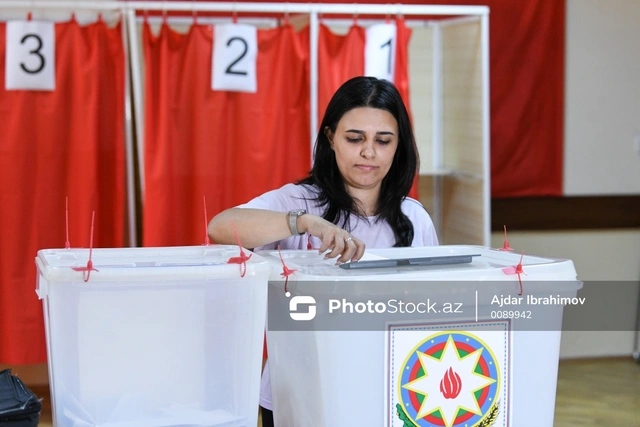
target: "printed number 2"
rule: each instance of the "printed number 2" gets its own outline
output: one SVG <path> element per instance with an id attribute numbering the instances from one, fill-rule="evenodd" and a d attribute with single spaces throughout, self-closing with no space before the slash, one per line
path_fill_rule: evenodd
<path id="1" fill-rule="evenodd" d="M 44 56 L 39 52 L 42 48 L 42 39 L 36 34 L 26 34 L 21 40 L 21 44 L 25 44 L 28 38 L 35 38 L 38 44 L 37 47 L 28 53 L 36 55 L 40 58 L 40 65 L 35 69 L 28 69 L 21 61 L 20 66 L 24 72 L 31 74 L 36 74 L 44 69 L 46 61 Z"/>
<path id="2" fill-rule="evenodd" d="M 247 53 L 248 49 L 248 45 L 247 41 L 240 37 L 233 37 L 228 40 L 226 45 L 229 46 L 233 41 L 237 41 L 241 42 L 244 46 L 244 50 L 237 59 L 236 59 L 226 68 L 225 72 L 226 74 L 243 75 L 249 74 L 245 71 L 232 70 L 232 67 L 242 60 Z"/>

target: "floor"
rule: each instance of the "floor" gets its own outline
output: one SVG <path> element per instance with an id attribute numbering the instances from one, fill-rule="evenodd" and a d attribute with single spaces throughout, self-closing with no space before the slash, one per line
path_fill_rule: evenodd
<path id="1" fill-rule="evenodd" d="M 625 360 L 617 359 L 564 361 L 560 363 L 554 427 L 594 426 L 629 427 L 640 427 L 640 365 L 630 358 Z"/>
<path id="2" fill-rule="evenodd" d="M 630 358 L 626 359 L 564 360 L 560 362 L 554 427 L 640 427 L 640 364 L 636 363 Z M 43 414 L 39 427 L 52 427 L 50 414 Z M 257 427 L 261 427 L 260 421 Z"/>

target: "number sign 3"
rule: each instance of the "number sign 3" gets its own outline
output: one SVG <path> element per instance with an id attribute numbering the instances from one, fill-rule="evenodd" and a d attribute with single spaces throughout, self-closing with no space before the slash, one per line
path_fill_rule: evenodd
<path id="1" fill-rule="evenodd" d="M 6 27 L 5 89 L 10 90 L 55 90 L 55 31 L 53 22 L 37 21 L 8 21 Z"/>
<path id="2" fill-rule="evenodd" d="M 255 26 L 239 24 L 225 24 L 215 26 L 212 60 L 212 90 L 248 92 L 253 93 L 257 92 L 256 64 L 257 60 L 257 30 Z"/>
<path id="3" fill-rule="evenodd" d="M 365 60 L 365 75 L 372 76 L 392 82 L 394 81 L 396 47 L 396 26 L 394 22 L 393 24 L 379 24 L 368 27 L 366 31 Z"/>

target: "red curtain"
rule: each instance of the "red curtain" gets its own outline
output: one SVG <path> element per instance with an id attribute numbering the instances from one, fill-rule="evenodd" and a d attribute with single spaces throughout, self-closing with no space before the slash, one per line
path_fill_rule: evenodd
<path id="1" fill-rule="evenodd" d="M 464 5 L 489 6 L 490 91 L 491 161 L 491 193 L 494 198 L 533 196 L 563 196 L 564 90 L 566 0 L 530 0 L 524 1 L 502 0 L 465 0 Z M 460 0 L 430 0 L 428 4 L 461 5 Z M 403 4 L 425 4 L 420 0 L 406 0 Z M 379 0 L 373 0 L 372 3 L 386 3 Z"/>
<path id="2" fill-rule="evenodd" d="M 319 28 L 318 59 L 318 125 L 322 120 L 328 103 L 335 92 L 343 83 L 351 78 L 364 75 L 365 61 L 364 52 L 366 39 L 365 28 L 355 25 L 351 26 L 346 36 L 334 34 L 325 24 L 320 24 Z"/>
<path id="3" fill-rule="evenodd" d="M 310 168 L 311 150 L 309 123 L 308 31 L 298 33 L 290 26 L 258 31 L 257 93 L 211 91 L 211 63 L 213 32 L 211 26 L 193 25 L 187 34 L 179 34 L 163 24 L 158 36 L 152 34 L 149 25 L 145 24 L 143 33 L 145 57 L 145 126 L 143 244 L 147 246 L 165 246 L 203 244 L 205 239 L 204 195 L 209 219 L 222 210 L 245 202 L 265 192 L 305 177 Z"/>
<path id="4" fill-rule="evenodd" d="M 409 105 L 410 107 L 409 88 L 409 65 L 408 48 L 411 36 L 411 29 L 406 26 L 404 20 L 396 19 L 397 35 L 396 63 L 394 79 L 397 88 L 401 95 L 410 114 Z"/>
<path id="5" fill-rule="evenodd" d="M 319 66 L 318 109 L 318 123 L 320 123 L 330 99 L 341 84 L 353 77 L 364 75 L 365 61 L 364 55 L 366 39 L 366 31 L 364 27 L 353 25 L 345 36 L 332 33 L 328 27 L 321 23 L 319 31 L 318 62 Z M 403 19 L 396 19 L 397 32 L 396 53 L 396 64 L 394 78 L 394 82 L 400 93 L 410 114 L 409 97 L 408 54 L 408 47 L 412 31 L 406 27 Z M 417 179 L 408 196 L 418 200 L 417 184 Z"/>
<path id="6" fill-rule="evenodd" d="M 493 197 L 543 196 L 563 196 L 564 97 L 565 14 L 566 10 L 565 0 L 529 0 L 525 2 L 502 0 L 483 1 L 491 8 L 490 21 L 491 135 L 491 185 Z"/>
<path id="7" fill-rule="evenodd" d="M 124 70 L 124 53 L 120 25 L 111 29 L 101 22 L 82 27 L 73 21 L 55 25 L 56 91 L 5 91 L 5 68 L 6 26 L 0 22 L 0 127 L 2 134 L 0 143 L 0 273 L 0 363 L 15 364 L 42 363 L 46 358 L 42 306 L 35 293 L 36 273 L 33 260 L 39 249 L 65 247 L 65 197 L 69 199 L 69 239 L 72 247 L 89 247 L 92 211 L 96 211 L 93 247 L 120 247 L 124 245 L 125 229 Z"/>
<path id="8" fill-rule="evenodd" d="M 396 63 L 394 79 L 395 84 L 399 92 L 402 97 L 410 117 L 412 117 L 410 106 L 409 71 L 409 67 L 408 48 L 411 36 L 411 29 L 406 26 L 404 20 L 400 19 L 396 19 L 397 34 Z M 418 177 L 417 175 L 409 194 L 409 196 L 419 201 L 418 186 Z"/>

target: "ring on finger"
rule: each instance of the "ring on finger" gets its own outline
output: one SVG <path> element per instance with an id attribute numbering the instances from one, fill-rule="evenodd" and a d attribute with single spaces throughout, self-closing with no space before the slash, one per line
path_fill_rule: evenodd
<path id="1" fill-rule="evenodd" d="M 353 238 L 351 237 L 347 237 L 349 238 L 345 239 L 345 243 L 346 243 L 353 240 Z"/>

